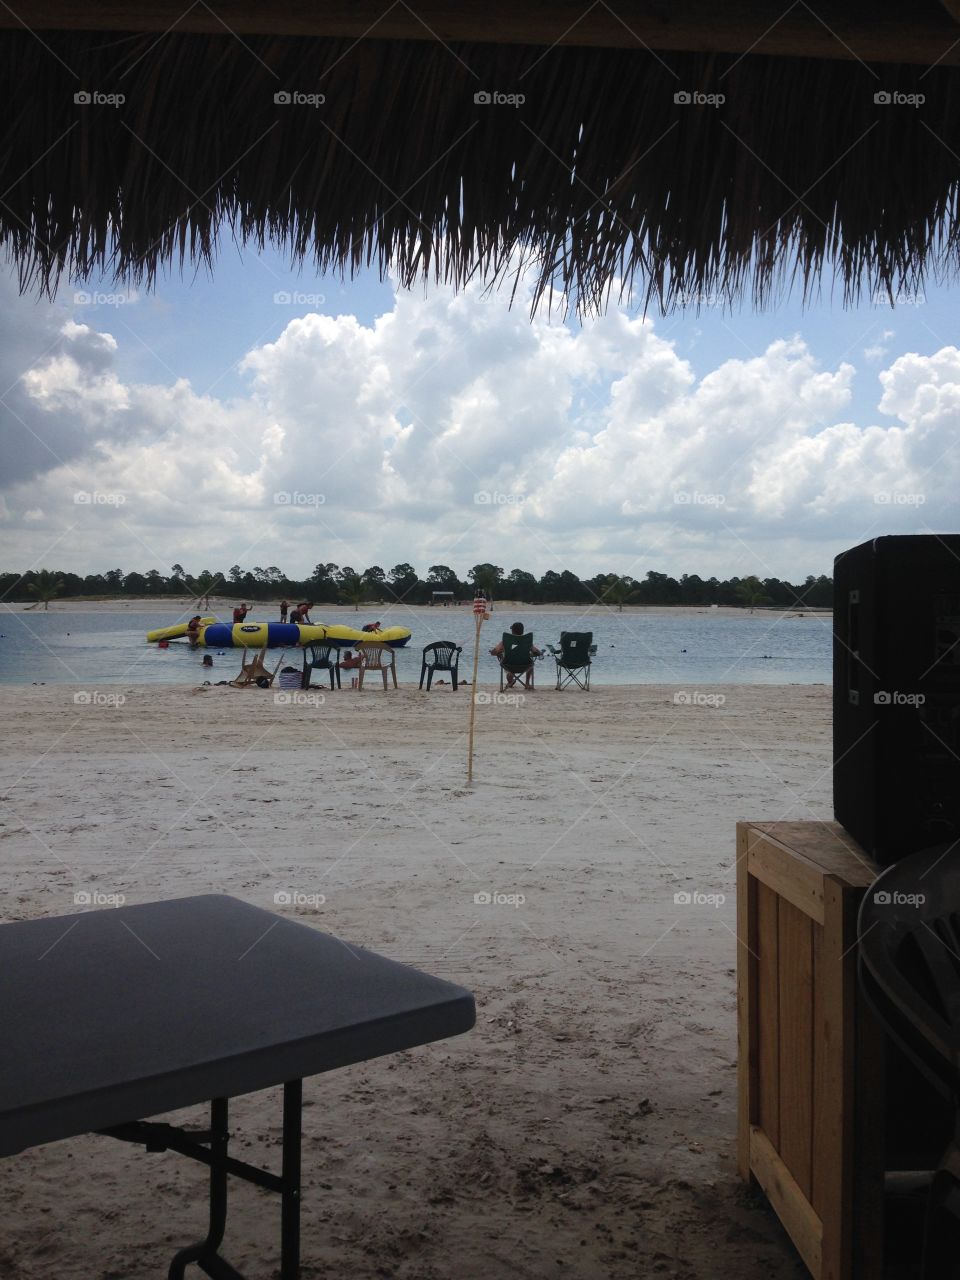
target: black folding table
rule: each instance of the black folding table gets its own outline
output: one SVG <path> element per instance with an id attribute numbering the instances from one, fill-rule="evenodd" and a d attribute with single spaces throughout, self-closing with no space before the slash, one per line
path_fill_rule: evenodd
<path id="1" fill-rule="evenodd" d="M 468 991 L 229 896 L 209 895 L 0 925 L 0 1156 L 66 1137 L 94 1131 L 156 1151 L 171 1149 L 209 1166 L 209 1226 L 206 1239 L 177 1253 L 169 1267 L 168 1280 L 181 1280 L 191 1262 L 215 1280 L 244 1280 L 218 1252 L 225 1232 L 228 1174 L 281 1195 L 281 1279 L 299 1277 L 301 1104 L 303 1077 L 465 1032 L 475 1024 L 474 1000 Z M 228 1098 L 279 1084 L 284 1086 L 282 1171 L 277 1175 L 228 1155 Z M 211 1105 L 210 1129 L 197 1131 L 143 1119 L 208 1100 Z"/>

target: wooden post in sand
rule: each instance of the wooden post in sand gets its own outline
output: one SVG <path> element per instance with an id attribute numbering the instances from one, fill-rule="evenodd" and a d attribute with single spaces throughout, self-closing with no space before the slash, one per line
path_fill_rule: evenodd
<path id="1" fill-rule="evenodd" d="M 476 630 L 475 639 L 475 645 L 471 691 L 468 742 L 467 785 L 472 784 L 472 777 L 476 703 L 480 640 L 482 623 L 490 616 L 487 610 L 487 600 L 481 595 L 477 595 L 474 600 L 473 609 Z"/>

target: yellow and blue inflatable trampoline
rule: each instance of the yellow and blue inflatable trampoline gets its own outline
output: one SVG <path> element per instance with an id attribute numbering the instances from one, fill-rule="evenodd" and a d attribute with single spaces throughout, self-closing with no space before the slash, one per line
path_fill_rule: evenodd
<path id="1" fill-rule="evenodd" d="M 365 643 L 386 644 L 394 648 L 404 647 L 411 636 L 411 630 L 401 627 L 393 627 L 374 632 L 367 632 L 343 625 L 307 624 L 302 625 L 276 622 L 217 623 L 212 619 L 203 619 L 197 640 L 201 646 L 221 649 L 233 647 L 252 648 L 294 647 L 319 642 L 331 643 L 338 648 L 354 648 Z M 146 637 L 149 642 L 182 638 L 187 634 L 187 624 L 183 623 L 149 632 Z"/>

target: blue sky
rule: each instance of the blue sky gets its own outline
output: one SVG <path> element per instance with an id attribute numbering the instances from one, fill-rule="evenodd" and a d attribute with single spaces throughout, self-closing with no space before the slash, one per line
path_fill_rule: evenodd
<path id="1" fill-rule="evenodd" d="M 141 291 L 135 304 L 122 309 L 106 304 L 75 308 L 77 318 L 111 330 L 121 342 L 117 361 L 127 379 L 155 382 L 186 376 L 197 391 L 229 396 L 242 393 L 247 381 L 235 367 L 251 348 L 276 339 L 289 320 L 315 311 L 330 315 L 352 314 L 365 326 L 393 308 L 394 286 L 368 270 L 353 279 L 318 275 L 306 265 L 293 269 L 285 256 L 268 246 L 262 254 L 226 243 L 211 275 L 209 271 L 167 272 L 152 293 Z M 915 299 L 894 307 L 868 299 L 844 309 L 841 290 L 825 281 L 820 298 L 804 306 L 801 297 L 789 294 L 777 305 L 757 312 L 747 303 L 731 312 L 715 306 L 682 309 L 665 316 L 651 311 L 656 333 L 671 342 L 701 378 L 726 360 L 760 356 L 773 340 L 800 335 L 825 368 L 847 360 L 857 367 L 850 410 L 857 419 L 887 420 L 877 406 L 880 390 L 876 374 L 891 353 L 915 352 L 926 356 L 955 341 L 956 288 L 927 285 L 918 306 Z M 84 285 L 85 292 L 110 296 L 118 289 L 109 279 Z M 68 305 L 77 290 L 63 288 L 60 301 Z M 290 304 L 274 302 L 275 295 L 287 293 L 294 299 Z M 884 348 L 884 355 L 863 356 L 873 348 Z M 568 317 L 566 325 L 576 328 L 578 320 Z"/>

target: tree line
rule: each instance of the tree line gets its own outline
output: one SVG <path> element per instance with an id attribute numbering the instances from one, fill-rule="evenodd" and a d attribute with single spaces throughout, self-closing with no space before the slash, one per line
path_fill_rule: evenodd
<path id="1" fill-rule="evenodd" d="M 193 577 L 178 563 L 166 575 L 157 569 L 125 572 L 120 569 L 82 576 L 66 571 L 45 569 L 0 574 L 0 599 L 12 602 L 43 601 L 61 597 L 155 597 L 191 595 L 199 600 L 213 594 L 252 602 L 282 598 L 342 604 L 430 604 L 436 592 L 451 592 L 454 600 L 469 600 L 480 590 L 490 598 L 542 604 L 605 604 L 622 610 L 624 604 L 793 608 L 833 608 L 833 581 L 830 577 L 808 575 L 802 584 L 751 575 L 726 579 L 684 573 L 678 578 L 650 569 L 643 578 L 608 573 L 582 579 L 570 571 L 548 571 L 541 576 L 517 568 L 509 571 L 487 562 L 472 566 L 462 580 L 449 565 L 431 565 L 423 578 L 410 563 L 400 563 L 387 570 L 377 564 L 362 570 L 321 561 L 307 579 L 288 578 L 277 566 L 245 568 L 235 564 L 225 573 L 205 569 Z"/>

